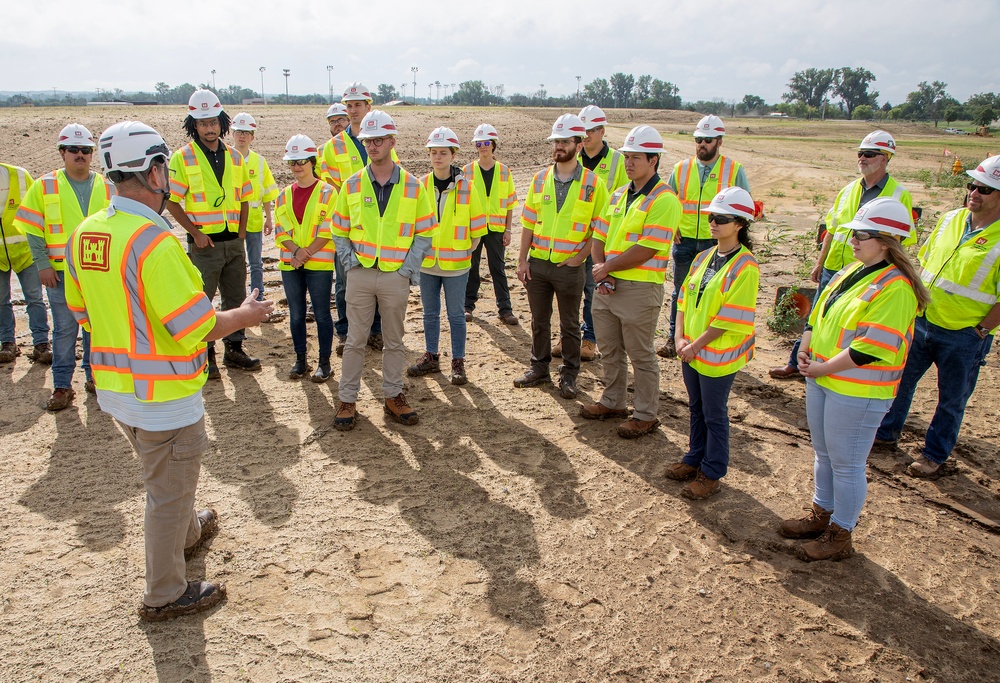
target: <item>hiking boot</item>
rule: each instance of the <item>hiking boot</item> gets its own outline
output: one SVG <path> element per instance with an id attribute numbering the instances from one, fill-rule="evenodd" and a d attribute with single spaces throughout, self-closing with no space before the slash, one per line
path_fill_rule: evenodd
<path id="1" fill-rule="evenodd" d="M 405 425 L 415 425 L 418 421 L 417 413 L 409 406 L 403 393 L 400 393 L 398 396 L 386 399 L 384 405 L 384 412 L 395 421 Z"/>
<path id="2" fill-rule="evenodd" d="M 827 529 L 832 512 L 824 509 L 814 503 L 810 507 L 804 508 L 809 514 L 799 519 L 789 520 L 784 520 L 780 523 L 778 531 L 781 536 L 792 539 L 817 538 Z"/>
<path id="3" fill-rule="evenodd" d="M 332 369 L 329 356 L 321 356 L 319 359 L 317 368 L 310 378 L 313 383 L 324 383 L 329 380 L 332 375 Z"/>
<path id="4" fill-rule="evenodd" d="M 928 459 L 924 455 L 920 455 L 906 468 L 906 474 L 912 477 L 936 480 L 942 477 L 957 474 L 958 470 L 957 466 L 952 459 L 942 463 L 937 463 Z"/>
<path id="5" fill-rule="evenodd" d="M 219 530 L 218 513 L 213 509 L 203 509 L 196 514 L 201 524 L 201 534 L 195 543 L 191 546 L 184 549 L 184 554 L 185 560 L 190 560 L 204 544 L 208 540 L 214 536 Z"/>
<path id="6" fill-rule="evenodd" d="M 666 478 L 677 481 L 688 481 L 695 478 L 699 471 L 697 467 L 681 462 L 677 462 L 667 467 L 664 474 Z"/>
<path id="7" fill-rule="evenodd" d="M 433 354 L 429 352 L 425 352 L 416 364 L 411 366 L 407 370 L 407 375 L 413 377 L 422 376 L 431 373 L 440 372 L 439 354 Z"/>
<path id="8" fill-rule="evenodd" d="M 670 337 L 661 347 L 656 350 L 658 356 L 669 359 L 676 358 L 677 354 L 674 338 Z"/>
<path id="9" fill-rule="evenodd" d="M 771 378 L 782 380 L 796 379 L 800 379 L 803 377 L 797 368 L 787 363 L 785 366 L 778 368 L 773 368 L 769 369 L 768 373 Z"/>
<path id="10" fill-rule="evenodd" d="M 805 543 L 799 547 L 797 555 L 800 560 L 807 562 L 825 560 L 837 561 L 848 558 L 854 554 L 852 543 L 852 532 L 841 527 L 835 523 L 831 523 L 816 540 Z"/>
<path id="11" fill-rule="evenodd" d="M 498 314 L 501 321 L 507 325 L 512 326 L 519 325 L 519 320 L 511 311 L 506 313 L 500 313 Z"/>
<path id="12" fill-rule="evenodd" d="M 302 379 L 309 371 L 311 369 L 306 360 L 306 353 L 296 353 L 296 362 L 289 372 L 289 379 L 294 380 Z"/>
<path id="13" fill-rule="evenodd" d="M 472 311 L 466 309 L 464 313 L 465 321 L 468 323 L 473 321 L 473 315 Z"/>
<path id="14" fill-rule="evenodd" d="M 608 408 L 601 403 L 597 402 L 583 406 L 580 411 L 580 416 L 586 419 L 595 420 L 605 420 L 615 418 L 628 418 L 629 414 L 628 409 L 614 409 Z"/>
<path id="15" fill-rule="evenodd" d="M 681 490 L 681 495 L 692 500 L 701 500 L 706 499 L 719 492 L 721 488 L 719 480 L 709 478 L 699 469 L 693 481 L 684 486 Z"/>
<path id="16" fill-rule="evenodd" d="M 346 337 L 338 337 L 337 345 L 335 351 L 336 355 L 342 357 L 343 355 L 346 344 Z"/>
<path id="17" fill-rule="evenodd" d="M 20 349 L 15 342 L 4 342 L 0 348 L 0 363 L 6 363 L 13 362 L 17 356 L 21 355 Z"/>
<path id="18" fill-rule="evenodd" d="M 50 343 L 44 342 L 34 346 L 32 351 L 28 358 L 33 361 L 39 362 L 43 364 L 52 365 L 53 357 Z"/>
<path id="19" fill-rule="evenodd" d="M 467 382 L 467 377 L 463 358 L 454 358 L 451 365 L 452 369 L 451 384 L 458 386 L 465 385 Z"/>
<path id="20" fill-rule="evenodd" d="M 345 402 L 339 402 L 334 422 L 334 428 L 339 431 L 347 431 L 351 430 L 355 427 L 357 420 L 356 404 L 353 402 L 349 403 Z"/>
<path id="21" fill-rule="evenodd" d="M 576 398 L 578 394 L 578 390 L 575 379 L 569 378 L 561 378 L 559 385 L 559 392 L 561 397 L 565 399 L 572 399 Z"/>
<path id="22" fill-rule="evenodd" d="M 618 425 L 616 429 L 618 436 L 622 438 L 631 439 L 637 438 L 655 431 L 660 423 L 658 419 L 646 421 L 638 420 L 633 417 Z"/>
<path id="23" fill-rule="evenodd" d="M 231 343 L 227 343 L 224 355 L 223 362 L 226 367 L 241 369 L 247 371 L 257 371 L 261 369 L 261 365 L 259 359 L 249 357 L 242 349 L 242 343 L 236 342 Z"/>
<path id="24" fill-rule="evenodd" d="M 159 607 L 151 607 L 144 604 L 139 608 L 138 613 L 142 620 L 150 622 L 162 621 L 184 615 L 198 613 L 209 609 L 220 603 L 226 594 L 225 584 L 215 584 L 204 581 L 192 581 L 187 583 L 187 588 L 182 596 L 172 603 Z"/>
<path id="25" fill-rule="evenodd" d="M 562 349 L 561 340 L 552 343 L 550 353 L 552 357 L 557 358 L 562 358 Z"/>
<path id="26" fill-rule="evenodd" d="M 217 365 L 217 360 L 214 345 L 208 348 L 207 376 L 209 380 L 217 380 L 221 379 L 221 374 Z"/>
<path id="27" fill-rule="evenodd" d="M 367 342 L 367 346 L 377 351 L 382 351 L 384 347 L 383 337 L 381 333 L 369 335 Z"/>
<path id="28" fill-rule="evenodd" d="M 75 396 L 75 391 L 71 388 L 65 387 L 61 387 L 55 389 L 46 404 L 46 409 L 53 412 L 62 410 L 70 406 Z"/>
<path id="29" fill-rule="evenodd" d="M 533 387 L 545 383 L 551 382 L 551 378 L 547 372 L 537 371 L 533 368 L 528 370 L 521 376 L 514 380 L 513 383 L 516 388 L 522 388 Z"/>
<path id="30" fill-rule="evenodd" d="M 86 392 L 95 396 L 97 392 L 96 384 L 94 379 L 89 379 L 85 381 L 84 387 Z"/>
<path id="31" fill-rule="evenodd" d="M 597 347 L 596 342 L 588 340 L 583 340 L 581 344 L 580 360 L 586 362 L 592 361 L 600 357 Z"/>

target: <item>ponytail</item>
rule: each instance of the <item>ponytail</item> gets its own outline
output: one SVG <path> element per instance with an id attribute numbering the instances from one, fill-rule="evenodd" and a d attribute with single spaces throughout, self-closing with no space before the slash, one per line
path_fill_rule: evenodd
<path id="1" fill-rule="evenodd" d="M 877 237 L 888 249 L 886 257 L 889 262 L 903 273 L 910 283 L 918 303 L 918 312 L 923 312 L 930 302 L 930 293 L 924 285 L 899 240 L 892 237 Z"/>

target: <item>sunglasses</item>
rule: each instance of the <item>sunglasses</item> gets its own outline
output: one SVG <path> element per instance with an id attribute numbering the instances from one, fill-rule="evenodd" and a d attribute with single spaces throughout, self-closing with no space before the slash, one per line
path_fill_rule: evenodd
<path id="1" fill-rule="evenodd" d="M 719 138 L 711 137 L 694 137 L 694 141 L 698 144 L 706 143 L 710 143 L 714 141 Z"/>
<path id="2" fill-rule="evenodd" d="M 486 141 L 476 141 L 475 144 L 476 148 L 479 148 L 492 147 L 492 141 L 488 140 Z"/>
<path id="3" fill-rule="evenodd" d="M 982 196 L 986 196 L 992 194 L 996 189 L 996 188 L 984 186 L 969 182 L 966 186 L 970 193 L 975 190 Z"/>
<path id="4" fill-rule="evenodd" d="M 297 160 L 290 160 L 287 162 L 290 167 L 306 166 L 306 165 L 310 164 L 310 159 L 301 159 Z"/>
<path id="5" fill-rule="evenodd" d="M 862 230 L 854 229 L 852 232 L 852 236 L 860 242 L 866 241 L 870 239 L 877 238 L 878 232 Z"/>
<path id="6" fill-rule="evenodd" d="M 879 156 L 884 156 L 881 152 L 866 150 L 864 151 L 858 151 L 857 154 L 858 158 L 862 158 L 862 157 L 870 159 Z"/>
<path id="7" fill-rule="evenodd" d="M 711 224 L 713 222 L 717 225 L 726 225 L 731 223 L 735 221 L 734 217 L 730 216 L 715 214 L 708 214 L 708 220 Z"/>
<path id="8" fill-rule="evenodd" d="M 79 154 L 90 155 L 94 151 L 92 147 L 69 146 L 61 148 L 71 154 Z"/>

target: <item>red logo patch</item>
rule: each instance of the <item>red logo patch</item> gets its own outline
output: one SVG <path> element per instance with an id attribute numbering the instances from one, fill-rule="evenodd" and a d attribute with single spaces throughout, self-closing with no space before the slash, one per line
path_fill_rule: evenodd
<path id="1" fill-rule="evenodd" d="M 84 270 L 91 270 L 103 272 L 108 272 L 110 268 L 109 260 L 111 236 L 103 234 L 83 233 L 80 238 L 79 257 L 79 266 Z"/>
<path id="2" fill-rule="evenodd" d="M 988 241 L 986 237 L 979 237 L 975 242 L 975 244 L 979 245 L 983 245 L 987 244 Z"/>

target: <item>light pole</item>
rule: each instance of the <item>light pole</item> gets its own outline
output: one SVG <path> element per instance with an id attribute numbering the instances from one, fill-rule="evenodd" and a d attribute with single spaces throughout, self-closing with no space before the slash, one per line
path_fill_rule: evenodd
<path id="1" fill-rule="evenodd" d="M 413 94 L 414 104 L 416 104 L 416 95 L 417 97 L 416 88 L 416 75 L 418 71 L 418 67 L 416 66 L 411 67 L 411 71 L 413 75 Z"/>
<path id="2" fill-rule="evenodd" d="M 327 68 L 328 74 L 328 84 L 329 90 L 330 104 L 333 104 L 333 99 L 332 76 L 332 72 L 334 68 L 332 65 L 327 65 L 326 70 Z"/>
<path id="3" fill-rule="evenodd" d="M 290 75 L 290 69 L 286 68 L 282 70 L 286 81 L 286 104 L 289 104 L 289 100 L 288 79 Z"/>
<path id="4" fill-rule="evenodd" d="M 259 68 L 261 80 L 261 98 L 266 106 L 266 98 L 264 94 L 264 74 L 266 67 L 261 65 Z"/>
<path id="5" fill-rule="evenodd" d="M 216 85 L 216 80 L 215 76 L 216 74 L 216 70 L 212 68 L 211 72 L 212 76 L 212 83 L 213 91 L 217 90 Z"/>
<path id="6" fill-rule="evenodd" d="M 440 91 L 441 85 L 440 81 L 435 81 L 437 99 L 440 104 Z"/>
<path id="7" fill-rule="evenodd" d="M 581 92 L 580 88 L 581 80 L 582 77 L 578 75 L 576 78 L 578 82 L 578 89 L 577 96 L 578 104 L 581 99 Z"/>
<path id="8" fill-rule="evenodd" d="M 405 88 L 407 84 L 405 82 L 401 84 L 401 98 L 404 102 L 405 100 Z"/>
<path id="9" fill-rule="evenodd" d="M 428 86 L 429 91 L 428 92 L 428 104 L 432 104 L 432 97 L 431 92 L 433 87 L 433 83 L 429 83 Z"/>

